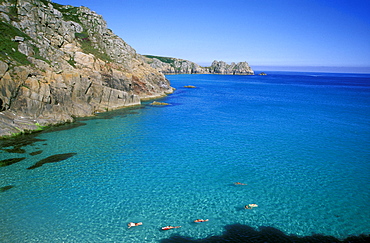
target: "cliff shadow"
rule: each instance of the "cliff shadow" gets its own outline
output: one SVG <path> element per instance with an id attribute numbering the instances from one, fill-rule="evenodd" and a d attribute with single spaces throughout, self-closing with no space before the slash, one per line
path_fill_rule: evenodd
<path id="1" fill-rule="evenodd" d="M 220 243 L 224 242 L 243 243 L 309 243 L 364 243 L 370 242 L 370 235 L 351 236 L 341 240 L 332 236 L 328 236 L 317 234 L 310 236 L 306 236 L 288 235 L 277 229 L 273 227 L 268 227 L 264 226 L 257 229 L 246 225 L 238 224 L 234 224 L 232 225 L 226 225 L 225 230 L 223 234 L 218 236 L 212 236 L 202 239 L 194 239 L 190 237 L 183 236 L 177 235 L 173 235 L 169 238 L 160 240 L 161 243 Z"/>

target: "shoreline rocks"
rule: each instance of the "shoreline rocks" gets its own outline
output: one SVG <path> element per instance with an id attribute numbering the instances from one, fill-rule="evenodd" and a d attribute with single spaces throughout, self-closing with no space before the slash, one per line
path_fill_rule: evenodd
<path id="1" fill-rule="evenodd" d="M 150 105 L 157 106 L 164 106 L 171 105 L 169 103 L 154 101 L 151 103 L 150 104 Z"/>

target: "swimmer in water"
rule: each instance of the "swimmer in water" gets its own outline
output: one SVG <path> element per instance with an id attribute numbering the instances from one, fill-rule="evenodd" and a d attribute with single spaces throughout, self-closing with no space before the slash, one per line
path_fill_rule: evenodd
<path id="1" fill-rule="evenodd" d="M 259 206 L 256 204 L 249 204 L 244 207 L 246 209 L 251 209 Z"/>
<path id="2" fill-rule="evenodd" d="M 163 230 L 168 230 L 176 228 L 180 228 L 182 226 L 167 226 L 160 228 Z"/>
<path id="3" fill-rule="evenodd" d="M 210 221 L 207 219 L 203 220 L 205 219 L 197 219 L 193 221 L 196 223 Z"/>
<path id="4" fill-rule="evenodd" d="M 131 222 L 129 223 L 128 224 L 128 228 L 130 228 L 136 226 L 142 225 L 142 222 L 136 223 Z"/>

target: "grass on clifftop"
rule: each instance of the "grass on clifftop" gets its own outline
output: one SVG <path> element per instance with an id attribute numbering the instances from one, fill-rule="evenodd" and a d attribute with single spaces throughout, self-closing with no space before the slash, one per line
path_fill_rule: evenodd
<path id="1" fill-rule="evenodd" d="M 79 42 L 83 51 L 83 52 L 87 53 L 92 54 L 96 57 L 104 61 L 113 62 L 113 61 L 108 54 L 101 50 L 95 47 L 93 42 L 91 41 L 91 37 L 87 30 L 88 29 L 87 27 L 83 25 L 79 18 L 84 18 L 83 13 L 79 12 L 80 7 L 76 7 L 68 5 L 63 5 L 56 3 L 51 2 L 54 8 L 61 12 L 63 16 L 63 20 L 66 21 L 71 21 L 75 22 L 79 24 L 83 27 L 83 32 L 79 33 L 75 33 L 75 37 Z M 74 60 L 70 60 L 68 61 L 73 67 L 74 65 Z M 46 0 L 42 0 L 44 3 L 48 1 Z"/>
<path id="2" fill-rule="evenodd" d="M 30 64 L 31 63 L 27 60 L 27 56 L 23 54 L 18 51 L 18 43 L 12 40 L 15 36 L 19 36 L 24 38 L 25 40 L 30 39 L 30 37 L 18 29 L 7 23 L 0 21 L 0 44 L 1 42 L 0 49 L 0 58 L 3 60 L 7 60 L 12 59 L 24 65 Z"/>
<path id="3" fill-rule="evenodd" d="M 62 5 L 55 3 L 51 3 L 55 9 L 56 9 L 62 13 L 63 15 L 63 20 L 66 21 L 72 21 L 78 23 L 82 25 L 81 21 L 79 19 L 78 9 L 80 8 L 67 5 Z"/>
<path id="4" fill-rule="evenodd" d="M 13 60 L 22 65 L 27 65 L 32 64 L 28 60 L 26 55 L 18 51 L 18 47 L 19 43 L 14 40 L 15 36 L 23 37 L 25 41 L 32 39 L 29 36 L 10 24 L 0 21 L 0 44 L 1 42 L 0 49 L 0 59 L 5 61 L 8 60 Z M 39 50 L 35 45 L 29 44 L 28 46 L 32 48 L 34 52 L 33 57 L 44 61 L 48 63 L 51 62 L 42 57 Z"/>
<path id="5" fill-rule="evenodd" d="M 113 62 L 113 61 L 108 54 L 99 50 L 93 46 L 94 44 L 90 39 L 90 38 L 89 34 L 85 31 L 84 31 L 80 33 L 75 33 L 75 37 L 79 42 L 81 45 L 82 50 L 86 53 L 89 53 L 94 55 L 95 57 L 100 59 L 104 61 Z"/>
<path id="6" fill-rule="evenodd" d="M 155 58 L 165 63 L 172 64 L 174 63 L 175 59 L 176 58 L 166 57 L 157 56 L 149 55 L 144 55 L 145 57 L 153 59 L 154 58 Z"/>

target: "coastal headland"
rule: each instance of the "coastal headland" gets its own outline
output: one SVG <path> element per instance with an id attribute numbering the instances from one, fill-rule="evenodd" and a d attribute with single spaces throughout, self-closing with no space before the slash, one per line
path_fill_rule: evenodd
<path id="1" fill-rule="evenodd" d="M 2 0 L 0 6 L 0 69 L 0 138 L 8 137 L 41 129 L 46 126 L 62 124 L 74 121 L 76 117 L 92 116 L 96 113 L 141 104 L 141 101 L 166 96 L 174 91 L 164 74 L 200 73 L 246 75 L 254 74 L 252 70 L 246 62 L 227 64 L 221 61 L 214 61 L 210 67 L 201 67 L 195 63 L 180 59 L 140 55 L 122 39 L 107 28 L 107 24 L 101 15 L 85 7 L 77 7 L 54 3 L 49 0 Z"/>
<path id="2" fill-rule="evenodd" d="M 163 57 L 148 55 L 144 55 L 144 60 L 152 67 L 156 69 L 165 74 L 214 74 L 237 75 L 254 75 L 254 72 L 247 62 L 243 62 L 227 64 L 226 62 L 216 60 L 212 62 L 211 66 L 207 67 L 203 67 L 193 62 L 186 60 L 175 58 L 167 57 Z"/>

